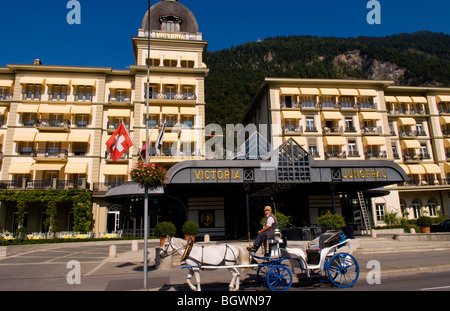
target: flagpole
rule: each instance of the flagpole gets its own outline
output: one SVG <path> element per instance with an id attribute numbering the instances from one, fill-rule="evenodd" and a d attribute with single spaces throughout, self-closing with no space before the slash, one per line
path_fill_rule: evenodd
<path id="1" fill-rule="evenodd" d="M 147 186 L 145 186 L 144 211 L 144 268 L 144 289 L 147 289 L 148 277 L 148 208 L 149 194 L 149 190 Z M 148 0 L 148 45 L 147 68 L 147 87 L 146 110 L 146 139 L 148 142 L 149 132 L 149 109 L 150 87 L 150 36 L 150 0 Z M 148 159 L 149 153 L 149 143 L 146 143 L 145 165 L 149 163 Z"/>

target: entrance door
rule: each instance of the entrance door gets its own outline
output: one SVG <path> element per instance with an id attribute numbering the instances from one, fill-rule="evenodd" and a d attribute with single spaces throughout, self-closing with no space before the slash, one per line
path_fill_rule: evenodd
<path id="1" fill-rule="evenodd" d="M 107 231 L 110 232 L 115 232 L 119 230 L 120 226 L 120 207 L 116 205 L 114 206 L 113 206 L 108 210 L 107 225 Z"/>

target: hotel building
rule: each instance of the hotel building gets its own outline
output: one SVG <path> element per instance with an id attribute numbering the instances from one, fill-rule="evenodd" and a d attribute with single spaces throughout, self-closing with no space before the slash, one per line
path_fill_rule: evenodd
<path id="1" fill-rule="evenodd" d="M 136 63 L 127 70 L 119 70 L 108 68 L 49 66 L 36 59 L 34 64 L 9 64 L 5 67 L 0 67 L 0 115 L 1 189 L 18 190 L 34 190 L 80 188 L 93 190 L 94 232 L 116 231 L 121 225 L 117 209 L 103 201 L 103 196 L 108 190 L 129 180 L 129 172 L 139 159 L 139 152 L 146 140 L 146 100 L 149 95 L 149 116 L 150 138 L 152 142 L 151 161 L 168 168 L 185 159 L 204 159 L 205 98 L 204 93 L 204 80 L 208 73 L 202 58 L 208 44 L 202 38 L 196 19 L 186 7 L 176 1 L 157 2 L 151 9 L 150 30 L 148 26 L 149 11 L 145 16 L 137 35 L 132 40 Z M 105 143 L 123 121 L 135 145 L 117 162 L 112 162 Z M 44 232 L 45 209 L 29 207 L 25 219 L 28 232 Z M 15 208 L 3 202 L 0 208 L 0 230 L 15 231 Z M 58 211 L 58 231 L 71 231 L 73 224 L 73 213 L 68 209 Z M 161 153 L 157 157 L 154 143 L 165 121 L 166 127 Z M 150 94 L 147 94 L 147 58 L 150 58 Z M 139 219 L 128 227 L 140 228 Z M 150 57 L 148 53 L 148 41 L 149 31 L 151 39 Z"/>
<path id="2" fill-rule="evenodd" d="M 450 167 L 449 112 L 450 88 L 416 87 L 403 87 L 395 86 L 393 81 L 330 80 L 310 79 L 288 79 L 266 78 L 244 119 L 244 124 L 270 125 L 266 140 L 276 147 L 292 137 L 300 145 L 316 160 L 332 161 L 337 160 L 365 160 L 370 161 L 381 160 L 392 161 L 400 165 L 409 177 L 411 181 L 385 187 L 390 194 L 370 199 L 374 225 L 383 225 L 382 216 L 392 212 L 410 219 L 415 219 L 422 215 L 435 216 L 449 213 Z M 342 198 L 338 204 L 351 204 L 358 198 L 357 197 Z M 310 201 L 309 209 L 314 208 Z M 315 219 L 311 217 L 310 222 L 314 223 Z"/>

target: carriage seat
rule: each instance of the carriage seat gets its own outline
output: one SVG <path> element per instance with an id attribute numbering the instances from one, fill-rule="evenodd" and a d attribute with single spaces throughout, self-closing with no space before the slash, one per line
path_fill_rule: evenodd
<path id="1" fill-rule="evenodd" d="M 324 233 L 310 243 L 309 242 L 308 248 L 306 251 L 308 264 L 319 264 L 320 260 L 320 257 L 322 249 L 331 247 L 347 239 L 345 235 L 344 235 L 342 231 L 331 230 Z"/>

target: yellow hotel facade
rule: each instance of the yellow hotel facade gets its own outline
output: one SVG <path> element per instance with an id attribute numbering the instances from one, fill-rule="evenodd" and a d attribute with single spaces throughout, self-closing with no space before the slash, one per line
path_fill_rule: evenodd
<path id="1" fill-rule="evenodd" d="M 0 176 L 2 189 L 25 190 L 82 188 L 93 190 L 94 233 L 107 231 L 107 222 L 110 206 L 101 199 L 108 190 L 129 180 L 129 172 L 139 159 L 138 153 L 146 141 L 146 115 L 148 39 L 149 31 L 151 38 L 150 61 L 149 127 L 152 144 L 151 161 L 168 168 L 181 161 L 191 159 L 204 160 L 205 101 L 204 86 L 208 70 L 203 62 L 203 56 L 208 43 L 203 40 L 194 16 L 186 7 L 176 1 L 161 1 L 151 8 L 151 29 L 148 29 L 148 11 L 145 16 L 137 36 L 132 38 L 136 64 L 125 70 L 106 68 L 55 66 L 44 65 L 38 60 L 28 65 L 10 64 L 0 68 L 0 144 L 1 157 Z M 136 147 L 131 149 L 117 162 L 111 161 L 106 142 L 123 120 Z M 28 232 L 43 232 L 42 224 L 44 209 L 30 209 L 26 215 Z M 14 232 L 14 211 L 2 205 L 0 209 L 0 230 Z M 71 231 L 73 216 L 69 210 L 58 216 L 58 231 Z M 163 121 L 167 123 L 161 154 L 155 156 L 154 144 L 161 129 Z M 175 12 L 175 17 L 166 12 Z"/>
<path id="2" fill-rule="evenodd" d="M 415 219 L 422 215 L 435 216 L 449 213 L 450 197 L 450 88 L 418 87 L 396 87 L 392 81 L 296 79 L 266 78 L 244 119 L 243 124 L 271 124 L 267 140 L 273 146 L 278 146 L 291 137 L 297 142 L 316 160 L 381 160 L 392 161 L 400 165 L 411 180 L 399 185 L 385 187 L 389 194 L 371 199 L 372 214 L 374 225 L 383 225 L 382 216 L 392 212 L 410 219 Z M 379 174 L 383 173 L 372 171 L 344 170 L 342 178 Z"/>

